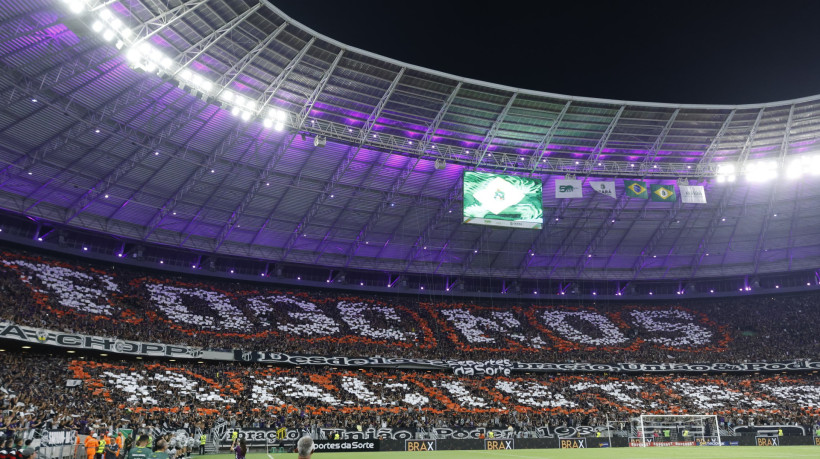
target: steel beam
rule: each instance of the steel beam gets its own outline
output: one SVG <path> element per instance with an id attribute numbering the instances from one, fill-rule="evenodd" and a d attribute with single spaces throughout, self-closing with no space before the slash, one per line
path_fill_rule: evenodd
<path id="1" fill-rule="evenodd" d="M 758 273 L 760 263 L 761 253 L 763 249 L 764 242 L 770 221 L 773 215 L 773 210 L 776 191 L 778 190 L 780 181 L 776 181 L 772 186 L 763 220 L 763 224 L 757 241 L 753 255 L 754 274 Z M 786 161 L 785 161 L 789 148 L 790 132 L 792 125 L 795 105 L 791 105 L 788 116 L 778 158 L 778 166 L 781 171 L 785 171 Z"/>
<path id="2" fill-rule="evenodd" d="M 463 188 L 462 177 L 459 177 L 449 192 L 442 205 L 416 240 L 406 260 L 406 264 L 403 273 L 407 273 L 411 265 L 413 264 L 430 240 L 431 234 L 436 228 L 439 223 L 448 215 L 452 212 L 452 206 L 461 199 L 463 192 Z M 446 245 L 442 249 L 446 249 Z"/>
<path id="3" fill-rule="evenodd" d="M 67 210 L 67 216 L 63 224 L 68 224 L 100 196 L 106 194 L 117 182 L 120 178 L 125 176 L 145 159 L 159 148 L 163 141 L 173 135 L 185 124 L 199 115 L 201 111 L 194 111 L 193 108 L 197 101 L 195 97 L 190 97 L 190 102 L 183 110 L 181 115 L 174 116 L 171 122 L 157 134 L 150 139 L 147 145 L 140 145 L 135 152 L 121 162 L 117 167 L 98 182 L 78 199 Z M 162 111 L 169 110 L 167 106 Z"/>
<path id="4" fill-rule="evenodd" d="M 206 4 L 208 0 L 190 0 L 182 3 L 178 6 L 153 17 L 143 23 L 134 30 L 135 39 L 131 46 L 134 46 L 143 42 L 166 29 L 178 21 L 187 14 L 202 5 Z"/>
<path id="5" fill-rule="evenodd" d="M 512 95 L 505 105 L 500 113 L 496 118 L 487 133 L 482 142 L 477 148 L 476 154 L 477 158 L 476 164 L 481 164 L 485 156 L 488 152 L 499 131 L 501 126 L 509 111 L 512 107 L 517 97 L 518 93 L 517 92 L 512 94 Z"/>
<path id="6" fill-rule="evenodd" d="M 739 180 L 727 186 L 729 187 L 724 193 L 715 211 L 712 216 L 711 223 L 703 237 L 698 244 L 698 248 L 693 257 L 691 277 L 695 277 L 704 256 L 708 249 L 708 245 L 712 237 L 718 226 L 717 219 L 721 217 L 725 211 L 732 194 Z M 748 153 L 754 140 L 759 123 L 766 108 L 763 106 L 760 110 L 744 144 L 740 157 L 744 158 L 748 157 Z M 741 165 L 739 162 L 735 173 L 741 172 Z"/>
<path id="7" fill-rule="evenodd" d="M 586 266 L 591 259 L 590 255 L 595 251 L 614 225 L 613 220 L 617 221 L 628 202 L 625 192 L 620 195 L 613 209 L 609 216 L 599 226 L 577 263 L 575 277 L 579 280 Z M 672 114 L 651 146 L 644 165 L 654 162 L 681 109 L 676 109 Z M 643 170 L 649 167 L 642 167 Z"/>
<path id="8" fill-rule="evenodd" d="M 224 174 L 218 186 L 214 187 L 209 195 L 204 202 L 200 205 L 195 215 L 188 223 L 181 233 L 182 239 L 178 246 L 178 247 L 182 247 L 192 234 L 189 230 L 191 226 L 201 213 L 206 210 L 214 197 L 220 192 L 224 192 L 227 180 L 236 169 L 243 161 L 248 152 L 254 149 L 258 152 L 261 143 L 267 140 L 267 138 L 270 134 L 270 131 L 267 131 L 262 139 L 255 137 L 253 142 L 249 145 L 247 150 L 243 153 L 239 161 L 231 161 L 231 169 L 228 173 Z"/>
<path id="9" fill-rule="evenodd" d="M 534 159 L 530 165 L 530 176 L 538 169 L 540 163 L 544 160 L 547 155 L 546 149 L 548 148 L 559 126 L 569 109 L 573 101 L 567 101 L 545 134 L 534 149 L 534 154 L 530 157 Z"/>
<path id="10" fill-rule="evenodd" d="M 216 80 L 215 87 L 230 88 L 232 84 L 245 70 L 263 51 L 267 50 L 271 42 L 287 27 L 288 23 L 284 21 L 280 26 L 271 33 L 266 38 L 255 45 L 253 49 L 246 53 Z"/>
<path id="11" fill-rule="evenodd" d="M 558 206 L 554 209 L 548 220 L 545 221 L 541 231 L 532 244 L 529 250 L 523 255 L 520 264 L 520 272 L 519 277 L 523 277 L 526 272 L 534 260 L 532 253 L 538 253 L 538 249 L 543 240 L 549 232 L 550 225 L 555 218 L 561 218 L 568 207 L 571 199 L 561 199 Z M 626 106 L 621 106 L 602 134 L 596 146 L 590 154 L 590 159 L 586 162 L 594 164 L 601 152 L 605 147 L 608 140 L 624 110 Z M 551 265 L 568 250 L 567 238 L 574 233 L 571 230 L 564 238 L 560 249 L 552 256 L 547 266 Z M 583 181 L 585 182 L 589 177 L 591 170 L 587 170 L 587 174 Z M 578 220 L 577 219 L 572 228 L 574 230 Z M 550 273 L 551 274 L 555 272 L 555 266 Z M 585 165 L 584 170 L 589 166 Z"/>
<path id="12" fill-rule="evenodd" d="M 258 105 L 263 107 L 267 106 L 271 103 L 281 87 L 301 61 L 312 46 L 316 42 L 316 37 L 312 37 L 290 62 L 268 86 L 262 94 L 257 100 Z"/>
<path id="13" fill-rule="evenodd" d="M 238 130 L 239 121 L 236 121 L 230 129 L 228 134 L 212 152 L 208 157 L 205 163 L 198 167 L 177 190 L 174 195 L 165 202 L 158 212 L 155 213 L 147 225 L 142 241 L 146 241 L 155 231 L 168 214 L 172 213 L 178 203 L 202 178 L 205 174 L 209 172 L 225 151 L 233 147 L 242 136 L 239 128 Z M 242 132 L 248 129 L 250 125 L 246 125 Z"/>
<path id="14" fill-rule="evenodd" d="M 221 26 L 210 34 L 177 55 L 173 60 L 179 67 L 170 75 L 175 78 L 181 70 L 188 66 L 203 54 L 221 39 L 235 29 L 248 17 L 260 8 L 261 4 L 257 3 L 246 11 Z"/>
<path id="15" fill-rule="evenodd" d="M 40 103 L 68 114 L 78 121 L 70 127 L 60 132 L 42 144 L 28 152 L 7 166 L 0 170 L 0 187 L 8 180 L 12 169 L 26 170 L 35 164 L 43 160 L 49 154 L 91 129 L 99 129 L 134 137 L 136 142 L 145 142 L 144 137 L 123 123 L 119 123 L 113 120 L 113 116 L 119 107 L 128 105 L 141 98 L 147 86 L 149 86 L 148 80 L 144 80 L 135 87 L 128 87 L 106 102 L 100 109 L 79 114 L 75 114 L 70 108 L 79 108 L 70 101 L 68 105 L 56 105 L 67 96 L 44 97 Z M 17 74 L 15 80 L 24 82 L 18 89 L 34 96 L 37 92 L 30 92 L 33 84 L 27 77 Z M 15 75 L 15 71 L 0 62 L 0 73 Z"/>

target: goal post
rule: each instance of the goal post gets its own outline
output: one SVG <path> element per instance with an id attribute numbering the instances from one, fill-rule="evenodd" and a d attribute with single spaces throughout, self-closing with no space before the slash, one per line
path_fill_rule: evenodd
<path id="1" fill-rule="evenodd" d="M 700 446 L 704 445 L 715 446 L 722 446 L 717 415 L 642 415 L 632 419 L 632 432 L 630 432 L 629 445 L 634 446 L 644 447 L 651 446 Z"/>

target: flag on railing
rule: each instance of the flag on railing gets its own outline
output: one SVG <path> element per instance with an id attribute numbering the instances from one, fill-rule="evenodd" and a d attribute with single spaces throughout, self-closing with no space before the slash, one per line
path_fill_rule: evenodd
<path id="1" fill-rule="evenodd" d="M 649 198 L 645 181 L 640 181 L 624 180 L 627 197 L 645 199 Z"/>
<path id="2" fill-rule="evenodd" d="M 606 196 L 608 196 L 614 199 L 616 198 L 615 181 L 598 181 L 596 182 L 589 182 L 589 185 L 597 192 Z"/>
<path id="3" fill-rule="evenodd" d="M 690 186 L 682 185 L 679 186 L 681 197 L 683 203 L 687 203 L 706 204 L 706 200 L 705 191 L 703 186 Z"/>
<path id="4" fill-rule="evenodd" d="M 583 198 L 582 187 L 582 180 L 574 179 L 556 179 L 555 184 L 555 197 L 559 199 L 564 198 Z"/>
<path id="5" fill-rule="evenodd" d="M 674 185 L 670 185 L 652 184 L 650 187 L 651 200 L 655 202 L 674 202 L 676 199 L 676 195 L 674 189 Z"/>

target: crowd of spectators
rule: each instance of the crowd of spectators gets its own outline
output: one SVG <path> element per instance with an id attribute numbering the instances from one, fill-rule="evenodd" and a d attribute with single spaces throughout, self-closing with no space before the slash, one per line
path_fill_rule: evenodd
<path id="1" fill-rule="evenodd" d="M 485 360 L 502 358 L 531 362 L 717 362 L 773 361 L 816 358 L 820 353 L 818 294 L 758 296 L 645 304 L 615 302 L 536 304 L 516 302 L 501 304 L 465 304 L 428 297 L 368 295 L 232 282 L 140 270 L 129 267 L 63 259 L 7 249 L 0 253 L 0 318 L 21 325 L 123 339 L 188 345 L 210 349 L 236 349 L 324 355 L 403 357 L 434 359 Z"/>
<path id="2" fill-rule="evenodd" d="M 528 374 L 474 377 L 424 371 L 343 369 L 322 367 L 284 368 L 258 364 L 196 363 L 57 357 L 31 351 L 22 354 L 0 353 L 0 365 L 16 370 L 0 374 L 0 405 L 3 415 L 0 430 L 10 437 L 23 430 L 39 428 L 75 429 L 81 433 L 126 428 L 206 430 L 220 422 L 232 428 L 289 429 L 471 428 L 477 427 L 524 430 L 561 426 L 604 426 L 607 419 L 626 423 L 637 414 L 718 414 L 724 426 L 795 424 L 811 426 L 820 420 L 820 378 L 817 374 L 787 375 L 719 375 L 685 376 Z"/>

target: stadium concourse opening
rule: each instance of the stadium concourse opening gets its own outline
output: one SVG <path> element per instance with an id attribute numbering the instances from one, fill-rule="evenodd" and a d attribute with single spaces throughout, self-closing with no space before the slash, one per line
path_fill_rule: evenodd
<path id="1" fill-rule="evenodd" d="M 523 457 L 544 457 L 544 449 L 602 449 L 601 457 L 657 457 L 657 447 L 672 447 L 676 457 L 705 457 L 699 447 L 713 447 L 719 457 L 793 457 L 820 452 L 820 186 L 820 97 L 742 105 L 686 105 L 566 96 L 463 78 L 352 47 L 309 28 L 267 0 L 199 0 L 156 2 L 84 0 L 0 0 L 0 361 L 7 370 L 0 379 L 0 459 L 175 459 L 205 455 L 257 459 L 310 454 L 382 457 L 387 451 L 463 457 L 479 450 Z"/>

